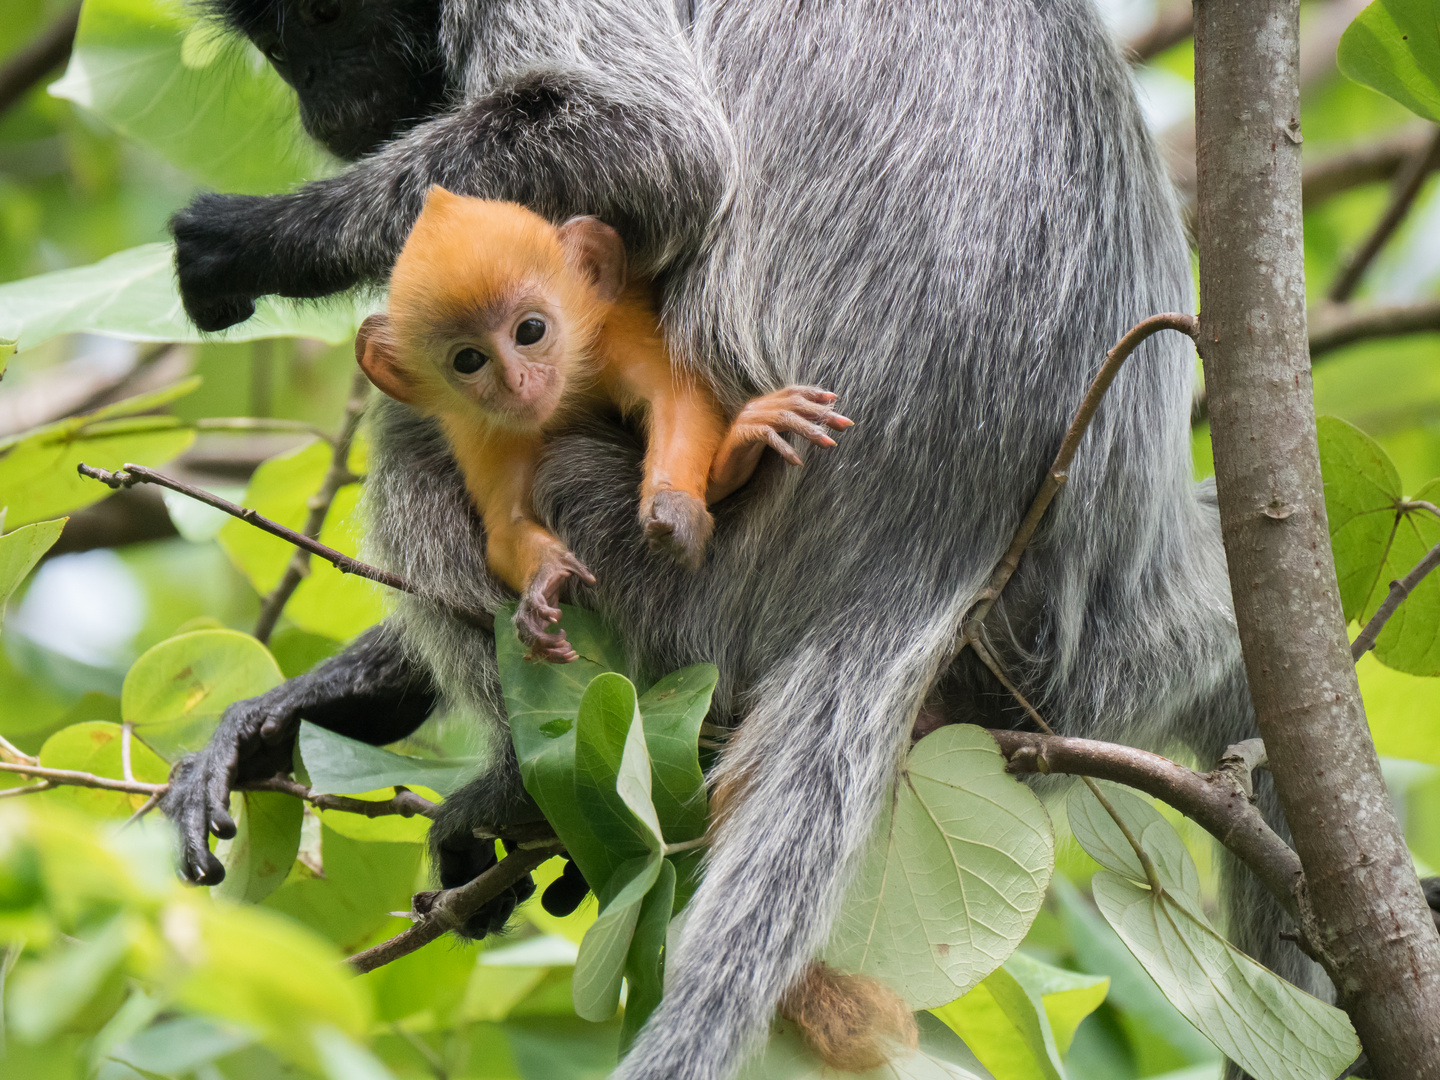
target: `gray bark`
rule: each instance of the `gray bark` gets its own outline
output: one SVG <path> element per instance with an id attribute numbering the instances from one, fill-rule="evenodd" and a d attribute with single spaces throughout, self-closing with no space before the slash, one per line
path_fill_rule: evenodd
<path id="1" fill-rule="evenodd" d="M 1319 953 L 1363 1042 L 1376 1078 L 1440 1078 L 1440 942 L 1385 790 L 1350 657 L 1328 536 L 1307 354 L 1301 206 L 1298 65 L 1298 0 L 1197 0 L 1195 7 L 1201 305 L 1199 342 L 1209 395 L 1221 519 L 1236 612 L 1252 696 L 1277 787 L 1305 873 L 1303 932 Z"/>

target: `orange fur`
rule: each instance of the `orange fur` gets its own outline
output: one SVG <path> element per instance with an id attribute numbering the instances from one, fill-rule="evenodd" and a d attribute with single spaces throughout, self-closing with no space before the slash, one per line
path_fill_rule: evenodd
<path id="1" fill-rule="evenodd" d="M 913 1013 L 893 990 L 871 977 L 841 973 L 818 961 L 811 963 L 781 1001 L 780 1014 L 799 1028 L 803 1040 L 831 1067 L 848 1072 L 862 1072 L 883 1065 L 897 1050 L 916 1048 L 918 1036 Z"/>

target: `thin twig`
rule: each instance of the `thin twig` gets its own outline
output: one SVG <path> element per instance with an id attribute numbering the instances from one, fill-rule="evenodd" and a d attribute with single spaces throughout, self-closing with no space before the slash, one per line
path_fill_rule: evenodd
<path id="1" fill-rule="evenodd" d="M 1415 125 L 1373 141 L 1354 146 L 1305 165 L 1302 176 L 1302 197 L 1304 208 L 1308 210 L 1335 196 L 1360 185 L 1392 180 L 1415 155 L 1428 144 L 1431 134 L 1428 125 Z"/>
<path id="2" fill-rule="evenodd" d="M 57 785 L 49 781 L 41 781 L 40 783 L 18 787 L 0 789 L 0 798 L 7 798 L 37 793 L 51 789 Z"/>
<path id="3" fill-rule="evenodd" d="M 77 3 L 60 16 L 23 49 L 12 56 L 0 69 L 0 115 L 20 100 L 51 71 L 66 61 L 70 54 L 78 24 L 81 6 Z"/>
<path id="4" fill-rule="evenodd" d="M 121 828 L 124 829 L 139 821 L 159 805 L 163 793 L 155 793 L 122 824 Z"/>
<path id="5" fill-rule="evenodd" d="M 1370 264 L 1410 211 L 1429 173 L 1440 166 L 1440 130 L 1437 130 L 1425 146 L 1413 153 L 1396 176 L 1390 202 L 1380 220 L 1370 234 L 1344 267 L 1331 286 L 1328 297 L 1332 303 L 1343 303 L 1350 298 Z"/>
<path id="6" fill-rule="evenodd" d="M 17 764 L 38 765 L 39 759 L 25 753 L 2 736 L 0 736 L 0 757 L 12 761 Z"/>
<path id="7" fill-rule="evenodd" d="M 1066 774 L 1108 780 L 1139 790 L 1168 804 L 1205 829 L 1250 868 L 1293 918 L 1300 920 L 1296 889 L 1302 872 L 1298 856 L 1267 824 L 1257 808 L 1237 791 L 1232 774 L 1223 767 L 1205 775 L 1153 753 L 1111 743 L 1009 730 L 991 730 L 1013 773 Z"/>
<path id="8" fill-rule="evenodd" d="M 135 779 L 132 768 L 132 750 L 133 724 L 127 722 L 122 724 L 121 739 L 121 754 L 122 776 L 127 781 L 134 781 Z"/>
<path id="9" fill-rule="evenodd" d="M 276 418 L 242 417 L 217 417 L 199 419 L 179 425 L 201 431 L 244 433 L 288 433 L 310 435 L 332 444 L 336 437 L 318 426 L 306 422 Z"/>
<path id="10" fill-rule="evenodd" d="M 1436 544 L 1401 580 L 1390 582 L 1389 593 L 1385 600 L 1366 624 L 1351 646 L 1352 658 L 1357 661 L 1374 646 L 1379 633 L 1401 604 L 1430 572 L 1440 565 L 1440 544 Z"/>
<path id="11" fill-rule="evenodd" d="M 343 573 L 350 573 L 401 591 L 422 595 L 409 581 L 399 575 L 364 563 L 262 516 L 252 509 L 246 508 L 199 488 L 149 468 L 129 463 L 113 473 L 81 462 L 78 467 L 79 474 L 100 481 L 115 489 L 128 488 L 137 483 L 154 484 L 177 492 L 220 510 L 328 561 Z M 447 607 L 458 617 L 469 624 L 487 631 L 493 631 L 495 621 L 490 613 L 467 610 L 447 603 Z"/>
<path id="12" fill-rule="evenodd" d="M 370 387 L 370 382 L 363 371 L 357 371 L 353 379 L 340 431 L 333 441 L 330 465 L 319 489 L 308 503 L 309 511 L 302 534 L 316 541 L 340 487 L 355 480 L 347 465 L 353 440 L 363 415 Z M 267 642 L 286 604 L 310 569 L 311 552 L 299 547 L 293 554 L 279 582 L 263 602 L 253 634 L 262 644 Z"/>
<path id="13" fill-rule="evenodd" d="M 1148 317 L 1129 330 L 1109 352 L 1086 394 L 1038 491 L 1015 533 L 1010 546 L 996 566 L 966 618 L 953 652 L 955 656 L 977 639 L 982 624 L 1016 569 L 1045 512 L 1068 478 L 1067 472 L 1076 451 L 1103 397 L 1126 359 L 1149 337 L 1162 330 L 1169 329 L 1179 331 L 1193 340 L 1198 332 L 1195 316 L 1178 313 L 1164 313 Z"/>
<path id="14" fill-rule="evenodd" d="M 291 795 L 305 801 L 318 810 L 331 810 L 355 814 L 371 818 L 390 816 L 412 817 L 417 815 L 433 819 L 438 815 L 438 805 L 400 785 L 394 785 L 395 794 L 391 799 L 374 801 L 339 795 L 314 793 L 302 784 L 282 776 L 240 784 L 236 790 L 277 792 Z"/>
<path id="15" fill-rule="evenodd" d="M 464 885 L 438 892 L 417 894 L 414 900 L 414 912 L 418 917 L 411 927 L 390 939 L 350 957 L 348 961 L 358 972 L 365 973 L 415 951 L 461 925 L 487 902 L 500 894 L 550 857 L 563 851 L 563 845 L 555 843 L 531 848 L 517 848 L 481 875 Z"/>
<path id="16" fill-rule="evenodd" d="M 0 771 L 15 773 L 47 779 L 57 784 L 148 795 L 162 794 L 168 787 L 164 784 L 153 784 L 130 780 L 112 779 L 78 771 L 49 768 L 35 765 L 0 762 Z"/>

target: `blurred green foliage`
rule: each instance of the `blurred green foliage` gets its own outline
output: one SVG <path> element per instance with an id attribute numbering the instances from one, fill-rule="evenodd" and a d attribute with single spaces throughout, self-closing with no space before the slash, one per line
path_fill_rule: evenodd
<path id="1" fill-rule="evenodd" d="M 350 296 L 328 306 L 263 305 L 260 317 L 221 340 L 200 341 L 177 313 L 163 222 L 199 188 L 273 192 L 336 167 L 301 139 L 288 93 L 251 48 L 219 40 L 176 0 L 87 0 L 73 62 L 0 116 L 0 283 L 0 492 L 0 596 L 10 597 L 0 640 L 0 737 L 49 766 L 159 784 L 174 759 L 203 740 L 227 704 L 308 670 L 385 614 L 384 590 L 313 561 L 266 648 L 248 633 L 291 557 L 286 544 L 175 495 L 162 504 L 176 535 L 42 558 L 62 513 L 104 524 L 110 490 L 74 475 L 75 462 L 163 464 L 295 528 L 332 461 L 326 434 L 337 429 L 354 367 L 347 339 L 374 298 Z M 513 648 L 506 689 L 529 781 L 566 790 L 548 811 L 610 905 L 598 932 L 594 897 L 565 919 L 524 904 L 509 936 L 475 945 L 443 941 L 354 979 L 339 960 L 402 931 L 411 894 L 429 881 L 422 820 L 311 811 L 286 794 L 244 792 L 231 805 L 241 832 L 219 850 L 231 872 L 220 888 L 195 891 L 174 882 L 167 831 L 155 814 L 122 829 L 146 794 L 67 787 L 0 801 L 0 1073 L 31 1078 L 563 1080 L 604 1076 L 657 990 L 664 919 L 690 892 L 697 854 L 663 848 L 704 833 L 695 736 L 710 686 L 701 668 L 636 687 L 599 626 L 566 614 L 600 663 L 526 675 Z M 964 828 L 900 827 L 896 850 L 877 849 L 846 911 L 875 917 L 891 936 L 841 953 L 901 984 L 948 978 L 964 965 L 927 962 L 920 925 L 994 914 L 976 888 L 1019 867 L 1034 900 L 997 934 L 994 960 L 1029 929 L 1020 953 L 952 978 L 954 990 L 980 985 L 922 1018 L 920 1046 L 904 1075 L 1110 1078 L 1217 1076 L 1219 1052 L 1166 998 L 1180 996 L 1130 913 L 1153 910 L 1143 877 L 1103 843 L 1103 824 L 1058 839 L 1052 879 L 1045 812 L 955 729 L 925 747 L 922 791 L 895 812 L 917 822 L 961 789 L 985 790 L 1012 808 L 1035 851 L 962 855 Z M 1436 522 L 1406 513 L 1407 547 L 1386 540 L 1397 498 L 1422 496 L 1440 471 L 1440 334 L 1350 345 L 1316 364 L 1314 396 L 1326 422 L 1326 466 L 1347 615 L 1362 621 L 1436 533 Z M 1440 696 L 1433 681 L 1439 584 L 1432 581 L 1358 667 L 1373 729 L 1419 867 L 1440 870 Z M 1427 55 L 1388 31 L 1418 3 L 1388 0 L 1370 8 L 1341 51 L 1356 83 L 1324 64 L 1303 97 L 1307 164 L 1418 123 L 1397 100 L 1428 110 Z M 443 716 L 392 749 L 359 748 L 317 727 L 301 733 L 300 764 L 316 789 L 385 800 L 398 782 L 437 800 L 465 781 L 476 754 L 465 716 Z M 1440 278 L 1440 203 L 1433 178 L 1361 284 L 1359 303 L 1403 303 L 1434 298 Z M 1162 852 L 1188 946 L 1211 948 L 1215 887 L 1211 847 L 1194 826 L 1133 802 L 1151 853 Z M 1307 288 L 1315 303 L 1387 205 L 1386 184 L 1373 181 L 1306 211 Z M 0 63 L 68 8 L 68 0 L 9 0 L 0 7 Z M 793 1031 L 783 1025 L 746 1080 L 820 1075 Z M 341 486 L 320 538 L 351 555 L 360 552 L 359 481 Z M 931 905 L 895 888 L 888 869 L 944 870 Z M 1188 42 L 1156 57 L 1150 74 L 1173 81 L 1194 78 Z M 1088 893 L 1103 864 L 1102 907 L 1125 931 L 1126 948 Z M 346 464 L 358 479 L 367 467 L 363 432 Z M 1204 428 L 1195 437 L 1197 475 L 1210 471 Z M 536 872 L 538 891 L 561 874 L 555 859 Z M 624 974 L 631 1006 L 612 1017 Z M 167 351 L 114 341 L 183 342 Z M 0 790 L 31 782 L 0 771 Z"/>

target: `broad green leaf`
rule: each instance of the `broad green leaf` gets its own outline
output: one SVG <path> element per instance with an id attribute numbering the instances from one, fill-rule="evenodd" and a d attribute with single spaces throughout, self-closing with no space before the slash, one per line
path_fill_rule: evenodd
<path id="1" fill-rule="evenodd" d="M 369 1051 L 352 1040 L 344 1034 L 330 1027 L 320 1027 L 314 1032 L 313 1039 L 324 1072 L 328 1080 L 395 1080 L 394 1074 Z"/>
<path id="2" fill-rule="evenodd" d="M 662 858 L 652 855 L 634 859 L 622 865 L 608 882 L 605 891 L 611 895 L 602 902 L 601 913 L 580 944 L 573 981 L 574 1008 L 577 1015 L 594 1022 L 609 1020 L 618 1006 L 620 988 L 632 939 L 645 896 L 660 878 Z"/>
<path id="3" fill-rule="evenodd" d="M 116 253 L 92 265 L 57 271 L 0 285 L 0 335 L 16 338 L 21 353 L 61 334 L 88 332 L 137 341 L 157 342 L 244 341 L 282 337 L 309 337 L 340 345 L 353 339 L 359 323 L 375 303 L 349 294 L 322 302 L 295 303 L 271 296 L 258 300 L 254 317 L 219 334 L 202 334 L 184 314 L 174 277 L 172 245 L 154 243 Z"/>
<path id="4" fill-rule="evenodd" d="M 224 191 L 259 193 L 282 191 L 334 168 L 332 162 L 302 131 L 294 95 L 252 45 L 197 18 L 181 0 L 86 0 L 67 72 L 49 91 L 92 112 L 126 138 L 150 148 L 209 187 Z"/>
<path id="5" fill-rule="evenodd" d="M 1344 1013 L 1315 999 L 1246 956 L 1222 938 L 1202 913 L 1198 873 L 1174 830 L 1149 803 L 1107 785 L 1106 795 L 1152 860 L 1164 889 L 1157 895 L 1147 887 L 1132 854 L 1128 866 L 1111 838 L 1094 826 L 1096 816 L 1083 805 L 1096 803 L 1092 795 L 1077 783 L 1066 802 L 1076 838 L 1099 863 L 1116 867 L 1097 872 L 1091 886 L 1101 913 L 1178 1010 L 1219 1049 L 1258 1080 L 1298 1080 L 1339 1074 L 1359 1053 L 1359 1043 Z"/>
<path id="6" fill-rule="evenodd" d="M 408 910 L 421 864 L 422 846 L 414 843 L 370 843 L 353 841 L 322 826 L 319 849 L 325 877 L 296 873 L 262 902 L 262 907 L 281 912 L 339 945 L 348 954 L 373 943 L 377 932 L 397 933 L 406 926 L 406 921 L 390 916 L 388 912 Z"/>
<path id="7" fill-rule="evenodd" d="M 72 770 L 115 779 L 123 778 L 122 725 L 101 721 L 87 721 L 63 729 L 48 738 L 40 750 L 40 764 L 45 767 Z M 146 802 L 146 795 L 68 786 L 63 786 L 45 794 L 42 798 L 68 802 L 88 813 L 103 816 L 128 816 Z M 146 783 L 165 783 L 170 766 L 138 738 L 131 738 L 131 770 L 136 780 Z"/>
<path id="8" fill-rule="evenodd" d="M 232 794 L 231 805 L 237 827 L 237 836 L 216 846 L 216 855 L 226 867 L 225 879 L 211 891 L 216 895 L 244 903 L 257 903 L 281 886 L 289 873 L 299 849 L 304 805 L 302 801 L 287 794 L 271 792 L 237 792 Z"/>
<path id="9" fill-rule="evenodd" d="M 16 340 L 9 338 L 0 338 L 0 379 L 3 379 L 9 360 L 13 355 L 16 349 Z"/>
<path id="10" fill-rule="evenodd" d="M 1101 912 L 1178 1010 L 1223 1052 L 1258 1080 L 1311 1080 L 1318 1076 L 1338 1076 L 1357 1056 L 1361 1047 L 1344 1013 L 1313 998 L 1232 947 L 1189 904 L 1183 906 L 1167 893 L 1155 898 L 1147 888 L 1103 870 L 1093 878 L 1092 889 Z"/>
<path id="11" fill-rule="evenodd" d="M 256 1033 L 281 1052 L 307 1065 L 315 1059 L 308 1035 L 317 1024 L 330 1025 L 357 1037 L 368 1029 L 371 1009 L 368 998 L 341 962 L 341 951 L 311 931 L 265 907 L 217 904 L 198 894 L 183 894 L 164 914 L 162 926 L 173 955 L 154 955 L 152 977 L 163 978 L 181 1006 Z"/>
<path id="12" fill-rule="evenodd" d="M 1163 887 L 1187 897 L 1199 898 L 1200 882 L 1194 863 L 1178 834 L 1149 803 L 1119 786 L 1108 782 L 1099 782 L 1104 796 L 1148 855 Z M 1136 881 L 1145 881 L 1145 873 L 1131 844 L 1114 820 L 1083 783 L 1075 782 L 1072 787 L 1067 802 L 1067 813 L 1072 831 L 1083 848 L 1104 867 Z"/>
<path id="13" fill-rule="evenodd" d="M 125 1063 L 151 1073 L 170 1074 L 186 1074 L 254 1042 L 249 1035 L 199 1017 L 183 1016 L 159 1022 L 139 1032 L 116 1049 L 112 1056 Z"/>
<path id="14" fill-rule="evenodd" d="M 859 1080 L 992 1080 L 991 1075 L 946 1026 L 932 1016 L 923 1013 L 917 1016 L 919 1043 L 916 1051 L 899 1051 L 886 1065 L 861 1073 L 840 1073 L 826 1065 L 808 1049 L 794 1026 L 788 1022 L 777 1023 L 763 1052 L 742 1069 L 738 1080 L 834 1080 L 841 1075 Z M 1012 1080 L 1007 1075 L 998 1080 Z"/>
<path id="15" fill-rule="evenodd" d="M 126 916 L 116 917 L 88 939 L 66 944 L 43 958 L 18 968 L 8 981 L 5 1006 L 8 1020 L 19 1037 L 30 1042 L 37 1042 L 51 1037 L 70 1021 L 95 995 L 101 986 L 120 965 L 128 947 Z"/>
<path id="16" fill-rule="evenodd" d="M 3 620 L 4 607 L 10 596 L 43 555 L 58 540 L 67 519 L 62 518 L 24 526 L 0 537 L 0 620 Z M 0 506 L 0 527 L 4 526 L 5 510 Z"/>
<path id="17" fill-rule="evenodd" d="M 1377 0 L 1363 10 L 1341 36 L 1337 57 L 1339 68 L 1348 77 L 1394 99 L 1422 117 L 1440 123 L 1440 27 L 1433 0 Z"/>
<path id="18" fill-rule="evenodd" d="M 323 559 L 312 558 L 308 575 L 301 581 L 284 610 L 288 618 L 302 629 L 338 640 L 349 640 L 385 616 L 385 589 L 356 575 L 345 575 Z M 320 488 L 331 461 L 331 448 L 320 440 L 266 461 L 253 475 L 244 496 L 244 505 L 296 531 L 304 528 L 309 512 L 308 502 Z M 292 545 L 234 518 L 219 531 L 219 543 L 262 596 L 278 585 L 296 550 Z M 359 484 L 349 484 L 338 491 L 319 535 L 320 542 L 352 556 L 357 555 L 360 543 Z M 366 451 L 362 445 L 353 448 L 350 465 L 353 470 Z"/>
<path id="19" fill-rule="evenodd" d="M 113 492 L 104 484 L 78 475 L 76 468 L 81 462 L 114 471 L 128 462 L 150 466 L 164 463 L 189 447 L 196 435 L 172 417 L 132 415 L 162 406 L 194 390 L 201 380 L 192 377 L 160 391 L 138 396 L 0 441 L 0 507 L 8 506 L 7 522 L 12 526 L 55 517 L 106 498 Z"/>
<path id="20" fill-rule="evenodd" d="M 201 630 L 169 638 L 143 653 L 126 675 L 121 694 L 122 716 L 149 745 L 172 763 L 185 753 L 202 748 L 227 707 L 234 702 L 262 694 L 283 682 L 280 670 L 266 647 L 252 636 L 232 630 Z"/>
<path id="21" fill-rule="evenodd" d="M 1057 874 L 1052 881 L 1050 894 L 1057 903 L 1060 920 L 1082 969 L 1091 972 L 1103 972 L 1110 977 L 1109 1000 L 1121 1011 L 1164 1040 L 1186 1061 L 1213 1069 L 1219 1055 L 1210 1042 L 1182 1018 L 1119 938 L 1064 875 Z"/>
<path id="22" fill-rule="evenodd" d="M 1397 502 L 1402 498 L 1399 475 L 1383 448 L 1354 426 L 1333 417 L 1320 417 L 1317 422 L 1320 456 L 1325 486 L 1325 503 L 1345 619 L 1359 619 L 1363 610 L 1372 604 L 1375 593 L 1386 588 L 1380 577 L 1395 526 Z"/>
<path id="23" fill-rule="evenodd" d="M 362 794 L 397 785 L 428 788 L 448 796 L 475 777 L 481 763 L 481 759 L 425 759 L 406 756 L 339 735 L 305 720 L 299 730 L 300 754 L 310 778 L 312 790 L 317 793 Z"/>
<path id="24" fill-rule="evenodd" d="M 1017 952 L 1001 967 L 959 1000 L 932 1011 L 956 1032 L 991 1072 L 1008 1080 L 1052 1080 L 1066 1076 L 1060 1057 L 1069 1047 L 1079 1023 L 1104 1001 L 1109 980 L 1103 977 L 1086 976 L 1047 965 Z"/>
<path id="25" fill-rule="evenodd" d="M 719 670 L 711 664 L 690 666 L 663 677 L 641 696 L 637 704 L 644 721 L 645 740 L 652 771 L 651 795 L 667 842 L 674 844 L 702 837 L 708 824 L 708 808 L 704 778 L 698 755 L 699 731 L 708 713 Z"/>
<path id="26" fill-rule="evenodd" d="M 990 736 L 972 725 L 953 725 L 926 736 L 912 750 L 892 805 L 883 814 L 856 880 L 847 895 L 824 959 L 836 968 L 876 976 L 899 991 L 913 1007 L 935 1007 L 956 999 L 998 967 L 1018 946 L 1040 908 L 1053 867 L 1054 845 L 1049 818 L 1034 793 L 1005 772 L 1005 761 Z"/>
<path id="27" fill-rule="evenodd" d="M 1380 632 L 1374 647 L 1376 658 L 1389 667 L 1417 676 L 1440 676 L 1440 570 L 1432 570 L 1397 608 Z M 1388 596 L 1390 582 L 1405 577 L 1440 541 L 1440 519 L 1426 509 L 1406 510 L 1396 522 L 1394 536 L 1379 575 L 1379 585 L 1359 617 L 1362 624 L 1371 618 Z M 1440 479 L 1425 485 L 1413 498 L 1440 506 Z"/>
<path id="28" fill-rule="evenodd" d="M 621 1038 L 622 1053 L 627 1049 L 655 1008 L 659 1005 L 663 991 L 663 969 L 661 954 L 675 901 L 676 875 L 674 864 L 667 858 L 660 862 L 660 877 L 642 902 L 625 963 L 627 993 Z"/>

